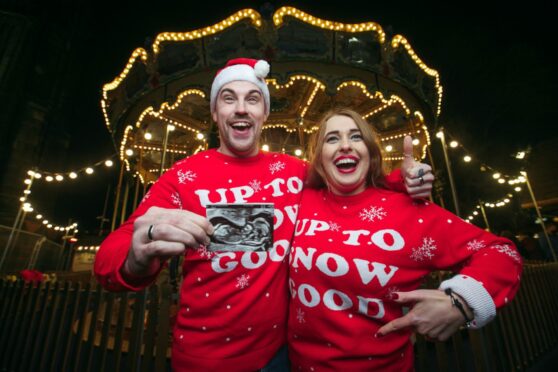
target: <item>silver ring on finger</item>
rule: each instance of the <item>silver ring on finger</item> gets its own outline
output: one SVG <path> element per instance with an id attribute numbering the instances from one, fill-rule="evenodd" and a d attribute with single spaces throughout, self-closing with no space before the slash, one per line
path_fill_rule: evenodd
<path id="1" fill-rule="evenodd" d="M 421 179 L 423 175 L 424 177 L 425 172 L 423 168 L 420 168 L 418 171 L 418 175 Z"/>
<path id="2" fill-rule="evenodd" d="M 424 184 L 424 180 L 423 176 L 420 176 L 419 179 L 419 184 L 422 186 Z"/>
<path id="3" fill-rule="evenodd" d="M 153 235 L 154 225 L 152 225 L 154 224 L 150 225 L 147 232 L 147 236 L 150 241 L 154 241 Z"/>

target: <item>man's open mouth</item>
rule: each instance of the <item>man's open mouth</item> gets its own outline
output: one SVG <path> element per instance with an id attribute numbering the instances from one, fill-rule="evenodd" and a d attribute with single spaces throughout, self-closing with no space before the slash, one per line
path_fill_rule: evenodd
<path id="1" fill-rule="evenodd" d="M 252 124 L 247 122 L 235 122 L 229 125 L 235 130 L 241 132 L 249 130 L 252 126 Z"/>

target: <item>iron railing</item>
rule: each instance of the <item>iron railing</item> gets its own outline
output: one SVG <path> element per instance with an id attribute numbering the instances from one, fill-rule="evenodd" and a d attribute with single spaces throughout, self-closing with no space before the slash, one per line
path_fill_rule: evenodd
<path id="1" fill-rule="evenodd" d="M 16 281 L 0 280 L 0 371 L 120 371 L 170 371 L 171 328 L 176 311 L 170 285 L 154 286 L 140 292 L 110 293 L 93 283 L 64 281 L 35 284 Z M 552 263 L 525 264 L 521 285 L 516 298 L 506 307 L 500 310 L 497 319 L 483 329 L 475 331 L 462 330 L 445 343 L 426 341 L 422 336 L 415 337 L 415 366 L 418 371 L 526 371 L 548 352 L 556 347 L 558 339 L 558 264 Z"/>

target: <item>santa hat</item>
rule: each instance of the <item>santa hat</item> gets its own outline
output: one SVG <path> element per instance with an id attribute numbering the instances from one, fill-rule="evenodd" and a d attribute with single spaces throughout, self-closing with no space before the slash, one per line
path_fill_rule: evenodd
<path id="1" fill-rule="evenodd" d="M 269 114 L 270 106 L 270 94 L 265 79 L 270 69 L 268 62 L 264 60 L 258 60 L 246 58 L 236 58 L 228 61 L 224 68 L 220 69 L 217 73 L 212 84 L 210 100 L 210 108 L 212 113 L 215 111 L 216 99 L 222 87 L 227 84 L 233 81 L 247 81 L 256 85 L 261 91 L 265 101 L 266 114 Z"/>

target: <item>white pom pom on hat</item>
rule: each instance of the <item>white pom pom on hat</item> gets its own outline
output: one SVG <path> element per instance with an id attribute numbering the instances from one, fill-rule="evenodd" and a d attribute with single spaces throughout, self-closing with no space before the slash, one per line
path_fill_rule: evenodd
<path id="1" fill-rule="evenodd" d="M 218 94 L 223 86 L 233 81 L 247 81 L 256 85 L 262 93 L 265 103 L 266 113 L 269 114 L 270 106 L 270 97 L 269 90 L 265 81 L 265 77 L 269 74 L 270 66 L 268 62 L 264 60 L 260 60 L 245 58 L 236 58 L 228 61 L 226 65 L 217 72 L 212 85 L 210 99 L 210 107 L 212 114 L 215 110 L 216 100 Z"/>
<path id="2" fill-rule="evenodd" d="M 264 79 L 268 74 L 270 70 L 270 66 L 268 62 L 264 60 L 259 60 L 255 63 L 254 67 L 254 71 L 257 77 Z"/>

